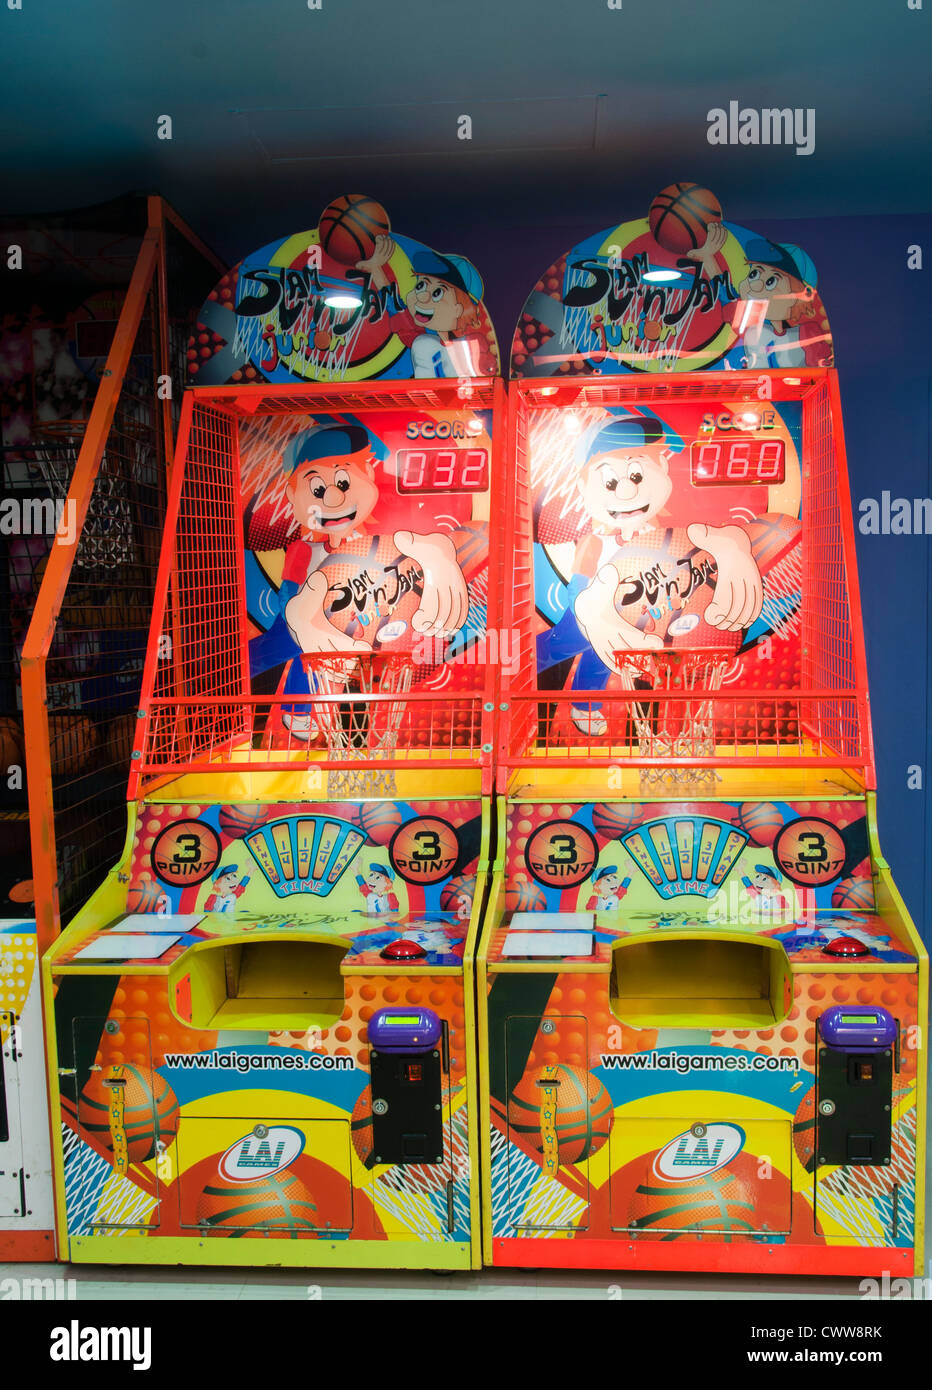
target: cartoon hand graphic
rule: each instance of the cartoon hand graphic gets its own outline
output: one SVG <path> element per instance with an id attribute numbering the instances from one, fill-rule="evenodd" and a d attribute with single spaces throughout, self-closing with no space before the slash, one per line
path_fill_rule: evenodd
<path id="1" fill-rule="evenodd" d="M 380 234 L 375 239 L 375 248 L 371 256 L 356 263 L 356 269 L 367 272 L 375 278 L 384 280 L 385 276 L 378 274 L 394 253 L 396 247 L 394 242 L 388 234 Z"/>
<path id="2" fill-rule="evenodd" d="M 623 581 L 616 566 L 610 563 L 601 568 L 592 582 L 577 598 L 574 605 L 574 611 L 579 624 L 597 655 L 607 667 L 617 672 L 621 669 L 615 653 L 622 650 L 660 649 L 663 645 L 662 639 L 655 634 L 646 634 L 623 618 L 617 611 L 616 604 L 623 589 Z"/>
<path id="3" fill-rule="evenodd" d="M 740 631 L 747 628 L 760 614 L 763 604 L 763 586 L 759 570 L 752 555 L 749 538 L 741 527 L 732 525 L 713 527 L 695 523 L 687 527 L 687 535 L 693 544 L 711 554 L 718 571 L 715 592 L 705 611 L 704 618 L 707 623 L 724 631 Z"/>
<path id="4" fill-rule="evenodd" d="M 426 535 L 402 531 L 394 534 L 394 542 L 400 552 L 414 560 L 423 572 L 423 589 L 419 606 L 412 619 L 412 628 L 422 635 L 440 637 L 453 634 L 463 627 L 468 613 L 469 601 L 466 583 L 456 559 L 455 547 L 449 537 L 439 533 Z"/>
<path id="5" fill-rule="evenodd" d="M 728 235 L 727 228 L 720 222 L 710 222 L 707 229 L 706 239 L 702 246 L 686 252 L 687 257 L 701 264 L 707 275 L 711 276 L 717 272 L 717 267 L 714 262 L 715 255 L 724 248 Z"/>
<path id="6" fill-rule="evenodd" d="M 307 653 L 328 652 L 341 653 L 368 652 L 371 648 L 365 643 L 350 637 L 331 624 L 326 617 L 324 611 L 328 588 L 324 575 L 314 572 L 285 607 L 285 618 L 291 632 L 301 651 Z"/>

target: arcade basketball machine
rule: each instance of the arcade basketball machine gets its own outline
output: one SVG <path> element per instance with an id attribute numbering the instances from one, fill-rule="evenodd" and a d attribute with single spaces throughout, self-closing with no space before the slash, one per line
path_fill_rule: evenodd
<path id="1" fill-rule="evenodd" d="M 473 977 L 474 938 L 485 885 L 494 707 L 485 618 L 491 595 L 490 516 L 496 507 L 505 390 L 478 274 L 469 262 L 393 233 L 381 205 L 357 195 L 331 203 L 315 228 L 261 248 L 229 273 L 205 303 L 189 351 L 190 374 L 177 446 L 130 786 L 125 856 L 47 958 L 62 1125 L 60 1242 L 71 1261 L 470 1268 L 480 1263 Z"/>
<path id="2" fill-rule="evenodd" d="M 519 660 L 505 672 L 499 745 L 500 847 L 478 967 L 484 1135 L 484 1252 L 492 1264 L 858 1275 L 921 1271 L 927 957 L 878 847 L 867 687 L 839 394 L 815 267 L 805 252 L 729 224 L 709 191 L 677 184 L 656 197 L 647 216 L 589 238 L 547 271 L 528 299 L 513 344 L 508 458 L 513 459 L 503 625 L 519 634 Z"/>

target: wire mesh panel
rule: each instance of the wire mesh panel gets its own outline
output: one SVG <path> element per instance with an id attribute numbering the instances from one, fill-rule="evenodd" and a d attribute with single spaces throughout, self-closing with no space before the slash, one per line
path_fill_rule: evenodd
<path id="1" fill-rule="evenodd" d="M 808 467 L 806 506 L 803 511 L 805 566 L 803 598 L 803 682 L 809 688 L 831 692 L 841 689 L 855 689 L 856 679 L 852 618 L 846 574 L 840 503 L 840 480 L 828 382 L 821 382 L 806 401 L 804 448 Z M 846 757 L 858 756 L 860 734 L 857 708 L 828 696 L 814 701 L 805 718 L 821 729 L 828 743 Z"/>
<path id="2" fill-rule="evenodd" d="M 248 708 L 222 698 L 244 693 L 241 563 L 237 545 L 238 525 L 237 439 L 234 419 L 197 402 L 192 413 L 183 462 L 183 476 L 176 521 L 166 542 L 173 546 L 173 563 L 167 604 L 158 640 L 154 690 L 156 702 L 185 697 L 207 696 L 212 700 L 205 710 L 187 706 L 183 723 L 158 724 L 150 735 L 155 760 L 169 752 L 196 760 L 199 754 L 249 734 Z"/>

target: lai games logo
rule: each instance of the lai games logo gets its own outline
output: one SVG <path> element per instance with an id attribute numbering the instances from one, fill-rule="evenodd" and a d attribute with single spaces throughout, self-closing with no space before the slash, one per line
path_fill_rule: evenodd
<path id="1" fill-rule="evenodd" d="M 745 1133 L 739 1126 L 729 1123 L 717 1123 L 708 1125 L 696 1124 L 687 1131 L 677 1136 L 662 1148 L 655 1157 L 653 1168 L 654 1176 L 665 1181 L 682 1182 L 709 1175 L 724 1167 L 740 1153 L 745 1143 Z"/>
<path id="2" fill-rule="evenodd" d="M 257 1125 L 253 1131 L 236 1142 L 225 1151 L 218 1164 L 219 1173 L 230 1182 L 245 1183 L 254 1181 L 257 1176 L 271 1176 L 288 1167 L 302 1152 L 305 1146 L 305 1134 L 291 1126 L 271 1126 Z"/>

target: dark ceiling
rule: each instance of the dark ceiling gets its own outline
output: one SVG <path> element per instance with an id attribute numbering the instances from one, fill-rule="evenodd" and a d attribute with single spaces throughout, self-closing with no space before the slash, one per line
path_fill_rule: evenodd
<path id="1" fill-rule="evenodd" d="M 0 10 L 0 102 L 3 155 L 0 212 L 35 212 L 102 201 L 130 189 L 162 192 L 226 260 L 296 227 L 313 226 L 320 208 L 338 191 L 366 190 L 394 209 L 411 207 L 398 226 L 436 245 L 470 222 L 510 227 L 605 225 L 605 207 L 618 204 L 619 216 L 644 215 L 643 199 L 673 179 L 686 178 L 715 188 L 731 221 L 929 211 L 932 161 L 932 1 L 910 0 L 749 0 L 625 0 L 619 10 L 602 0 L 327 0 L 315 11 L 303 0 L 221 0 L 209 6 L 178 0 L 149 5 L 121 0 L 24 0 L 23 10 Z M 808 157 L 784 146 L 712 146 L 707 139 L 707 112 L 735 100 L 742 106 L 814 109 L 815 150 Z M 171 116 L 173 139 L 157 139 L 157 118 Z M 456 138 L 461 115 L 472 117 L 472 141 Z"/>

